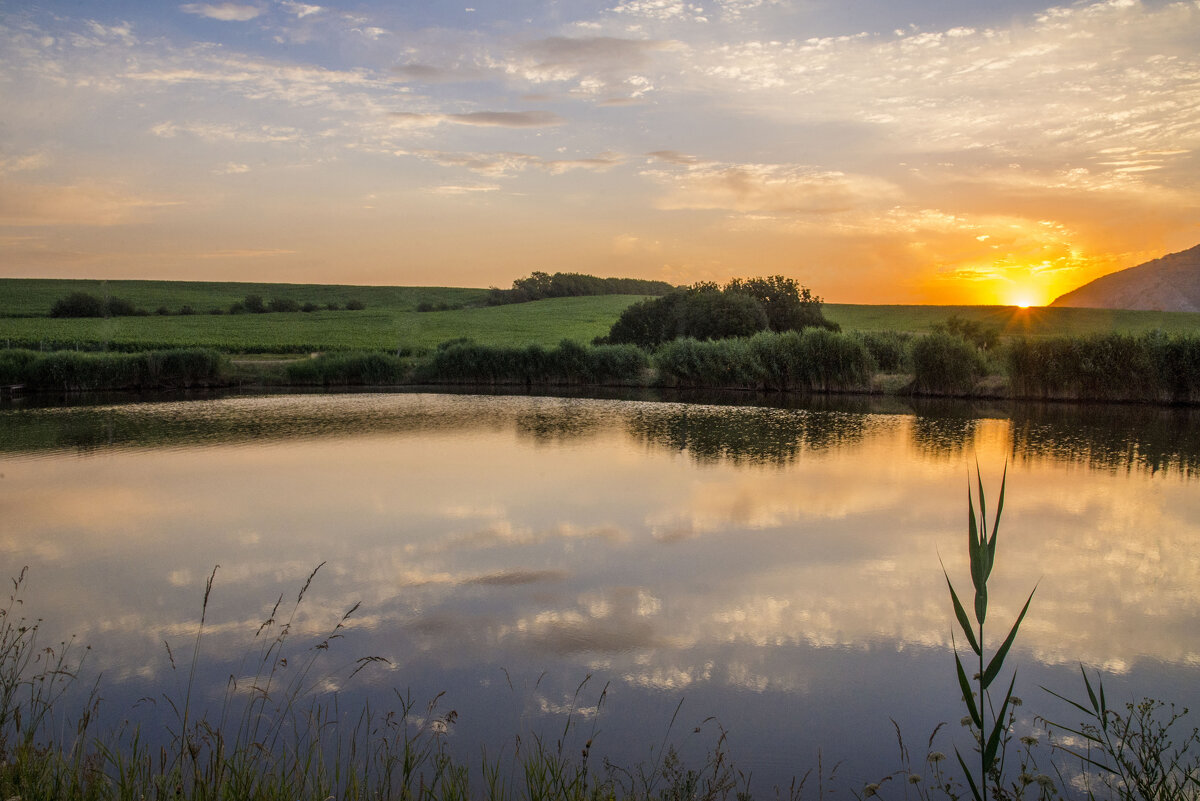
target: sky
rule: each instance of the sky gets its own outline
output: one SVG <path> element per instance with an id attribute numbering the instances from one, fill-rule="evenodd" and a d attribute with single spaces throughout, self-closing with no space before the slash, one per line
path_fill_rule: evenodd
<path id="1" fill-rule="evenodd" d="M 680 284 L 777 273 L 795 278 L 830 303 L 1043 303 L 1095 278 L 1200 242 L 1200 1 L 1113 0 L 1052 5 L 1032 0 L 618 0 L 573 2 L 378 0 L 319 5 L 293 0 L 175 3 L 121 1 L 0 2 L 0 277 L 131 278 L 501 287 L 535 270 L 660 279 Z"/>

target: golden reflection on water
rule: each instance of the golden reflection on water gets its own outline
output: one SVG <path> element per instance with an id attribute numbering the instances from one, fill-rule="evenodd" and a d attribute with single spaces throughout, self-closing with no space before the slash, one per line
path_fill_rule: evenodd
<path id="1" fill-rule="evenodd" d="M 326 562 L 295 628 L 316 635 L 356 600 L 364 605 L 349 626 L 358 647 L 404 666 L 419 655 L 453 667 L 482 659 L 563 660 L 584 670 L 604 669 L 633 686 L 677 689 L 715 680 L 752 690 L 805 691 L 815 668 L 769 656 L 787 646 L 862 649 L 949 648 L 950 625 L 939 557 L 957 582 L 967 582 L 964 545 L 968 477 L 977 460 L 993 499 L 1006 461 L 1009 487 L 990 612 L 995 620 L 1010 620 L 1034 584 L 1038 592 L 1017 644 L 1019 657 L 1053 665 L 1083 662 L 1121 672 L 1144 660 L 1200 668 L 1200 494 L 1184 465 L 1192 457 L 1155 455 L 1124 470 L 1111 468 L 1119 442 L 1021 445 L 1043 422 L 551 399 L 384 396 L 289 397 L 6 414 L 0 485 L 0 556 L 13 570 L 31 564 L 31 609 L 97 648 L 102 668 L 119 678 L 161 669 L 161 643 L 194 633 L 203 578 L 220 563 L 208 636 L 217 650 L 264 619 L 278 594 L 291 593 L 316 564 Z"/>

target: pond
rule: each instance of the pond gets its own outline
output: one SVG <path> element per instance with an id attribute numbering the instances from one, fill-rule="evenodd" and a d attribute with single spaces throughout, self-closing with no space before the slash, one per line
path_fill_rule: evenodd
<path id="1" fill-rule="evenodd" d="M 989 639 L 997 644 L 1036 585 L 1036 593 L 1007 664 L 1017 669 L 1017 735 L 1033 730 L 1039 714 L 1076 725 L 1080 719 L 1040 687 L 1081 698 L 1080 664 L 1101 672 L 1112 704 L 1146 695 L 1200 707 L 1200 423 L 1194 412 L 1146 407 L 908 407 L 896 401 L 853 400 L 820 408 L 517 396 L 367 393 L 220 397 L 194 400 L 0 407 L 0 562 L 11 577 L 28 565 L 23 612 L 42 619 L 44 636 L 89 645 L 83 674 L 100 677 L 103 717 L 140 721 L 149 733 L 173 719 L 166 697 L 219 705 L 231 677 L 254 672 L 255 634 L 280 599 L 274 631 L 290 616 L 290 647 L 303 654 L 359 603 L 311 668 L 302 690 L 353 707 L 395 705 L 398 692 L 456 715 L 443 736 L 450 750 L 467 760 L 516 748 L 516 736 L 584 744 L 620 765 L 652 764 L 667 743 L 695 762 L 719 741 L 760 797 L 819 766 L 840 786 L 854 789 L 899 767 L 896 726 L 919 761 L 938 722 L 937 750 L 969 749 L 952 656 L 953 617 L 942 566 L 963 594 L 971 588 L 965 549 L 968 487 L 978 463 L 991 511 L 1007 464 L 1006 498 L 990 594 Z M 188 680 L 207 581 L 216 566 L 194 678 Z"/>

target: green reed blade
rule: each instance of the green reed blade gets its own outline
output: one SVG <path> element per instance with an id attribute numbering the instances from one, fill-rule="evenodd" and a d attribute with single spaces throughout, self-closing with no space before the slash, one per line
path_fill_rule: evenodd
<path id="1" fill-rule="evenodd" d="M 956 617 L 962 629 L 965 634 L 972 649 L 977 656 L 982 656 L 982 649 L 975 636 L 965 610 L 960 601 L 953 586 L 944 570 L 948 587 L 951 595 Z"/>
<path id="2" fill-rule="evenodd" d="M 1005 719 L 1006 712 L 1012 698 L 1012 694 L 1015 684 L 1015 672 L 999 711 L 996 716 L 993 728 L 983 752 L 984 773 L 990 770 L 995 760 L 1002 734 L 1006 730 Z"/>
<path id="3" fill-rule="evenodd" d="M 1014 641 L 1019 627 L 1025 616 L 1031 602 L 1033 595 L 1036 590 L 1035 586 L 1004 642 L 994 655 L 983 674 L 980 685 L 985 689 L 990 686 L 1000 671 L 1004 660 Z"/>
<path id="4" fill-rule="evenodd" d="M 1004 467 L 995 518 L 989 545 L 991 552 L 991 557 L 994 562 L 995 545 L 999 522 L 1001 517 L 1004 503 L 1007 472 L 1007 460 Z"/>
<path id="5" fill-rule="evenodd" d="M 1095 717 L 1095 712 L 1079 703 L 1048 688 L 1043 685 L 1039 685 L 1044 691 L 1076 708 L 1089 717 Z M 1083 735 L 1079 732 L 1069 729 L 1056 723 L 1055 726 L 1070 731 L 1075 734 Z M 1090 737 L 1088 739 L 1097 739 Z"/>
<path id="6" fill-rule="evenodd" d="M 1081 672 L 1088 695 L 1093 708 L 1094 712 L 1099 713 L 1099 703 L 1088 678 L 1085 670 L 1081 663 L 1080 667 Z"/>
<path id="7" fill-rule="evenodd" d="M 980 711 L 975 702 L 975 699 L 961 661 L 956 652 L 955 657 L 958 678 L 963 698 L 967 706 L 971 718 L 976 727 L 982 730 L 983 726 L 983 720 Z"/>
<path id="8" fill-rule="evenodd" d="M 981 589 L 976 592 L 975 599 L 975 615 L 977 620 L 981 627 L 984 623 L 986 618 L 987 604 L 987 589 L 985 584 Z"/>
<path id="9" fill-rule="evenodd" d="M 966 777 L 975 801 L 984 801 L 979 789 L 970 771 L 957 748 L 955 750 L 956 756 L 961 766 Z"/>

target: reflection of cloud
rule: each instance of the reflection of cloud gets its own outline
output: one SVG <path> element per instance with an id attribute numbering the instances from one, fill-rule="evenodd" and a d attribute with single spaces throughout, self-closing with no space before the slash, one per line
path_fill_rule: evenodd
<path id="1" fill-rule="evenodd" d="M 568 575 L 565 571 L 557 570 L 522 570 L 518 569 L 489 574 L 467 580 L 466 583 L 488 586 L 518 586 L 538 583 L 564 581 Z"/>

